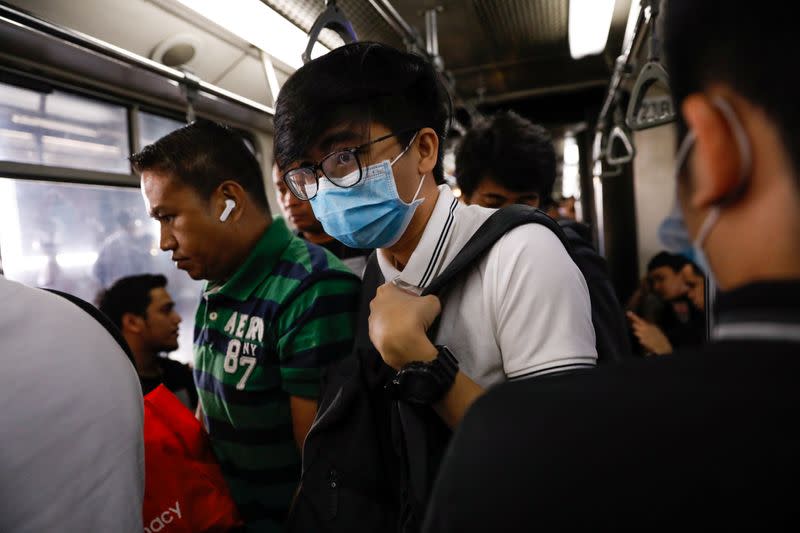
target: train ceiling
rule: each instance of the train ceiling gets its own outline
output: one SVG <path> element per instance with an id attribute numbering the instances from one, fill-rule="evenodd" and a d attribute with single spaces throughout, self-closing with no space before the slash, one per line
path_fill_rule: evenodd
<path id="1" fill-rule="evenodd" d="M 337 4 L 348 17 L 360 39 L 380 41 L 402 48 L 410 39 L 386 13 L 387 4 L 415 31 L 420 42 L 425 43 L 425 10 L 436 8 L 439 54 L 461 100 L 487 110 L 499 107 L 515 107 L 536 113 L 549 107 L 537 103 L 574 94 L 576 107 L 584 106 L 581 95 L 595 99 L 607 85 L 616 51 L 620 49 L 631 0 L 617 0 L 606 54 L 574 60 L 570 57 L 568 41 L 569 0 L 376 0 L 338 0 Z M 198 50 L 185 67 L 204 80 L 266 105 L 273 103 L 257 53 L 245 42 L 194 15 L 174 0 L 82 0 L 76 3 L 57 0 L 11 0 L 11 4 L 58 24 L 80 31 L 145 57 L 151 57 L 160 44 L 178 35 L 191 35 Z M 316 18 L 325 9 L 325 0 L 261 0 L 307 32 Z M 334 33 L 326 30 L 319 39 L 329 47 L 336 47 L 342 40 Z M 290 73 L 290 69 L 279 65 L 278 76 L 281 81 Z"/>

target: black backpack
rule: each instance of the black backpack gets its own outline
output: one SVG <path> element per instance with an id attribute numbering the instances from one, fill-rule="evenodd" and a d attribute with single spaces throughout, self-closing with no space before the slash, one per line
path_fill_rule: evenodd
<path id="1" fill-rule="evenodd" d="M 317 416 L 304 444 L 302 480 L 289 515 L 288 530 L 292 532 L 415 532 L 420 530 L 433 481 L 451 432 L 432 409 L 393 400 L 385 387 L 397 373 L 384 362 L 369 340 L 368 327 L 369 304 L 384 281 L 374 253 L 369 259 L 364 276 L 359 317 L 353 354 L 329 368 L 324 382 Z M 624 316 L 608 278 L 604 261 L 573 228 L 564 228 L 537 209 L 515 205 L 498 210 L 480 227 L 450 264 L 422 293 L 442 296 L 448 286 L 489 250 L 497 240 L 514 227 L 531 222 L 545 225 L 558 236 L 586 278 L 592 302 L 592 313 L 600 362 L 615 361 L 629 355 Z"/>

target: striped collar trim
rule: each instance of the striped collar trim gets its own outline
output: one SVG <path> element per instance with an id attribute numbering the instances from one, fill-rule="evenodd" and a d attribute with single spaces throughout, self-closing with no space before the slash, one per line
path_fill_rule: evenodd
<path id="1" fill-rule="evenodd" d="M 414 292 L 420 292 L 430 283 L 445 257 L 445 251 L 454 231 L 456 220 L 456 212 L 459 206 L 458 200 L 447 185 L 440 185 L 439 190 L 439 196 L 419 243 L 410 258 L 408 263 L 402 272 L 396 269 L 386 258 L 382 252 L 377 254 L 379 265 L 385 279 Z"/>

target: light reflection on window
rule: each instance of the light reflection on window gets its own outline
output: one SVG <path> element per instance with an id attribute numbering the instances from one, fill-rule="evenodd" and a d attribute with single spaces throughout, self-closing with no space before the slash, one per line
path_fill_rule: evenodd
<path id="1" fill-rule="evenodd" d="M 90 99 L 55 90 L 42 92 L 0 83 L 0 161 L 7 161 L 128 174 L 130 169 L 127 157 L 129 149 L 127 119 L 127 112 L 124 107 Z"/>
<path id="2" fill-rule="evenodd" d="M 4 273 L 8 278 L 28 285 L 58 289 L 95 303 L 98 292 L 123 276 L 145 273 L 163 273 L 168 279 L 168 290 L 176 303 L 176 308 L 183 318 L 180 328 L 180 350 L 170 356 L 185 362 L 191 361 L 194 314 L 202 289 L 202 283 L 191 280 L 184 272 L 177 270 L 167 254 L 158 249 L 158 224 L 147 216 L 140 190 L 134 189 L 32 181 L 0 178 L 0 251 Z"/>

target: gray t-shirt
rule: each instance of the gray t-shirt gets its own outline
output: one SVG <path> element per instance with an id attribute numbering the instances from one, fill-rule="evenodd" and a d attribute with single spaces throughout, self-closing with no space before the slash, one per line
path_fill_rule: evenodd
<path id="1" fill-rule="evenodd" d="M 141 533 L 144 483 L 143 414 L 141 390 L 135 371 L 126 356 L 109 333 L 82 309 L 59 296 L 10 281 L 0 276 L 0 464 L 0 530 L 18 533 L 52 531 Z"/>

